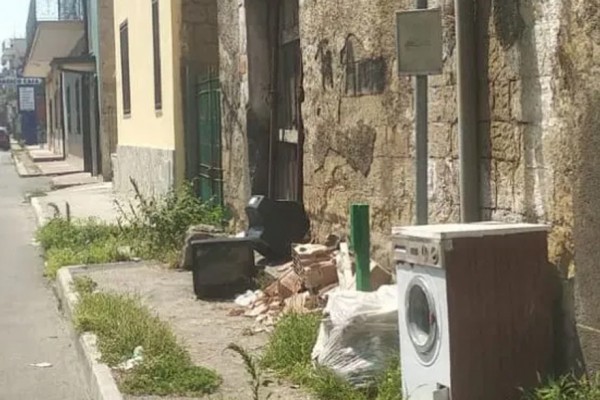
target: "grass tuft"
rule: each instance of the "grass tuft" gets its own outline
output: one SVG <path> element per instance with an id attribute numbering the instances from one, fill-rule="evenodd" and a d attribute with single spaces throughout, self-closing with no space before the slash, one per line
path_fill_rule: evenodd
<path id="1" fill-rule="evenodd" d="M 273 370 L 280 375 L 289 378 L 294 382 L 309 389 L 319 400 L 401 400 L 401 378 L 398 361 L 391 362 L 389 368 L 384 372 L 374 388 L 364 391 L 355 389 L 345 381 L 326 368 L 316 368 L 312 366 L 311 354 L 317 338 L 321 316 L 316 314 L 290 314 L 283 317 L 277 325 L 270 339 L 262 359 L 262 366 Z"/>
<path id="2" fill-rule="evenodd" d="M 47 263 L 45 275 L 54 279 L 58 270 L 64 266 L 98 264 L 125 261 L 135 258 L 150 260 L 156 260 L 174 265 L 179 261 L 181 250 L 189 225 L 204 224 L 221 226 L 226 218 L 223 208 L 200 200 L 195 193 L 192 186 L 188 184 L 170 192 L 161 199 L 146 198 L 141 195 L 136 185 L 132 183 L 136 189 L 136 203 L 132 203 L 125 207 L 119 203 L 120 216 L 118 224 L 106 224 L 93 219 L 79 220 L 71 220 L 70 216 L 62 217 L 59 214 L 38 230 L 36 238 L 45 251 Z"/>
<path id="3" fill-rule="evenodd" d="M 76 276 L 73 280 L 73 287 L 76 293 L 80 295 L 84 295 L 91 294 L 97 289 L 97 283 L 87 276 Z"/>
<path id="4" fill-rule="evenodd" d="M 211 394 L 219 387 L 221 380 L 214 371 L 193 365 L 188 353 L 177 341 L 175 336 L 167 324 L 154 315 L 136 298 L 118 294 L 98 292 L 91 293 L 84 290 L 80 297 L 80 301 L 75 311 L 75 325 L 80 332 L 94 332 L 98 337 L 98 346 L 102 356 L 102 361 L 114 368 L 132 356 L 135 348 L 142 345 L 144 352 L 144 361 L 130 371 L 123 373 L 119 380 L 120 386 L 125 393 L 133 395 L 153 395 L 164 396 L 169 394 L 188 396 Z M 79 285 L 85 289 L 90 287 L 88 282 Z"/>
<path id="5" fill-rule="evenodd" d="M 55 218 L 39 229 L 37 233 L 36 238 L 46 252 L 45 256 L 47 261 L 44 273 L 48 278 L 54 278 L 58 270 L 65 266 L 106 263 L 128 260 L 119 251 L 122 241 L 122 231 L 116 226 L 102 223 L 92 219 L 77 221 L 72 221 L 62 218 Z"/>
<path id="6" fill-rule="evenodd" d="M 241 357 L 245 367 L 246 371 L 251 378 L 249 383 L 252 389 L 252 400 L 260 400 L 260 389 L 263 384 L 261 376 L 261 370 L 259 365 L 254 358 L 250 354 L 250 353 L 240 346 L 233 343 L 228 345 L 227 350 L 232 351 Z M 266 396 L 267 400 L 270 396 L 270 394 Z"/>
<path id="7" fill-rule="evenodd" d="M 600 400 L 600 375 L 592 379 L 584 378 L 578 379 L 572 375 L 567 375 L 557 379 L 551 380 L 539 388 L 525 394 L 524 400 Z"/>

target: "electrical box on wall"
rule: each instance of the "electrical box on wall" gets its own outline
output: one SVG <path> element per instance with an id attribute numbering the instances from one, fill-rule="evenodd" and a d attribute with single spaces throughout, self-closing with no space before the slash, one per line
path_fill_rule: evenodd
<path id="1" fill-rule="evenodd" d="M 396 12 L 396 35 L 398 74 L 403 75 L 433 75 L 442 73 L 443 65 L 443 35 L 441 11 L 439 8 L 431 8 Z"/>
<path id="2" fill-rule="evenodd" d="M 519 400 L 522 395 L 520 388 L 529 388 L 537 385 L 540 377 L 552 373 L 554 346 L 553 306 L 555 298 L 553 267 L 547 262 L 547 227 L 542 225 L 481 223 L 473 224 L 439 225 L 395 228 L 393 232 L 394 257 L 396 265 L 399 295 L 399 326 L 404 397 L 413 400 L 514 400 Z"/>

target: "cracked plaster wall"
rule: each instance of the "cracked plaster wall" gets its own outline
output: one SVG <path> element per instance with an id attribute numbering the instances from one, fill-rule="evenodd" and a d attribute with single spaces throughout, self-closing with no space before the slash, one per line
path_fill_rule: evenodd
<path id="1" fill-rule="evenodd" d="M 589 371 L 600 371 L 600 271 L 598 267 L 600 235 L 600 167 L 597 160 L 600 153 L 600 82 L 596 78 L 600 72 L 600 0 L 482 0 L 477 2 L 477 34 L 479 90 L 478 108 L 482 217 L 488 219 L 550 223 L 549 257 L 563 278 L 576 276 L 574 293 L 571 279 L 564 282 L 562 341 L 565 352 L 559 361 L 564 368 L 572 367 L 582 348 Z M 353 202 L 369 202 L 372 212 L 373 255 L 385 265 L 389 262 L 389 234 L 391 226 L 414 222 L 414 179 L 413 88 L 411 79 L 396 77 L 394 14 L 396 10 L 412 8 L 412 1 L 300 0 L 300 29 L 303 60 L 305 100 L 301 109 L 306 132 L 304 177 L 306 206 L 312 218 L 314 235 L 320 239 L 333 232 L 348 232 L 348 206 Z M 252 91 L 248 71 L 248 59 L 257 53 L 248 45 L 245 0 L 219 0 L 220 61 L 223 90 L 223 138 L 226 199 L 241 221 L 256 170 L 248 161 L 248 112 L 251 102 L 264 101 L 264 89 Z M 431 222 L 456 222 L 459 216 L 457 112 L 456 107 L 455 44 L 452 0 L 441 0 L 444 13 L 444 74 L 430 79 L 430 145 L 429 190 Z M 349 91 L 346 79 L 350 41 L 354 59 L 371 60 L 370 69 L 380 74 L 367 84 L 374 92 Z"/>
<path id="2" fill-rule="evenodd" d="M 352 201 L 365 201 L 371 205 L 375 253 L 383 263 L 387 262 L 388 233 L 393 225 L 413 223 L 414 209 L 414 178 L 413 89 L 411 80 L 397 77 L 394 41 L 394 11 L 412 7 L 412 3 L 381 0 L 367 3 L 359 1 L 323 2 L 304 0 L 301 4 L 301 29 L 306 99 L 303 105 L 303 116 L 306 129 L 305 162 L 305 201 L 314 221 L 316 237 L 347 228 L 347 208 Z M 562 266 L 570 265 L 570 189 L 564 177 L 564 150 L 569 141 L 555 106 L 557 89 L 553 81 L 555 77 L 562 0 L 523 2 L 510 0 L 504 2 L 478 1 L 478 35 L 480 87 L 479 110 L 481 193 L 482 216 L 487 219 L 549 222 L 557 227 L 552 235 L 551 258 Z M 459 180 L 453 1 L 442 1 L 445 30 L 445 66 L 443 75 L 430 78 L 430 139 L 429 193 L 431 222 L 450 222 L 459 220 Z M 367 57 L 383 57 L 387 64 L 385 88 L 382 94 L 359 96 L 346 96 L 343 51 L 346 39 L 350 34 L 358 39 Z M 322 43 L 326 43 L 332 58 L 332 85 L 323 85 Z"/>
<path id="3" fill-rule="evenodd" d="M 413 8 L 413 1 L 376 0 L 368 2 L 357 0 L 332 1 L 300 0 L 300 26 L 305 98 L 302 109 L 306 138 L 304 148 L 305 204 L 312 218 L 314 235 L 321 240 L 331 232 L 348 232 L 348 206 L 353 202 L 369 202 L 371 210 L 374 257 L 384 264 L 389 262 L 389 233 L 392 226 L 412 223 L 414 212 L 414 120 L 412 79 L 396 75 L 394 14 L 397 10 Z M 573 138 L 567 131 L 570 110 L 561 107 L 560 58 L 561 29 L 566 0 L 501 1 L 478 1 L 477 27 L 478 65 L 480 79 L 479 108 L 480 162 L 482 216 L 487 219 L 552 223 L 550 259 L 565 272 L 573 264 L 572 219 Z M 223 91 L 223 137 L 226 199 L 240 215 L 251 191 L 248 163 L 247 110 L 252 94 L 249 90 L 247 29 L 244 0 L 219 1 L 220 56 Z M 430 78 L 430 145 L 429 190 L 431 222 L 453 222 L 459 219 L 459 177 L 453 0 L 430 1 L 430 6 L 441 5 L 444 17 L 444 74 Z M 371 83 L 372 93 L 348 92 L 347 71 L 349 37 L 353 45 L 354 59 L 373 60 L 371 71 L 380 72 Z"/>

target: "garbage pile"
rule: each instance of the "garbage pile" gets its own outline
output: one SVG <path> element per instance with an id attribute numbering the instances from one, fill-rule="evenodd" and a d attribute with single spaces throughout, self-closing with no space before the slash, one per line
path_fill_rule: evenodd
<path id="1" fill-rule="evenodd" d="M 268 327 L 274 325 L 281 316 L 287 313 L 308 313 L 322 310 L 325 306 L 329 295 L 340 290 L 355 290 L 355 271 L 354 256 L 350 251 L 347 243 L 338 241 L 331 245 L 314 244 L 301 244 L 292 246 L 292 260 L 276 269 L 280 277 L 263 290 L 249 291 L 237 297 L 235 302 L 240 308 L 231 311 L 229 315 L 243 315 L 250 318 L 255 318 L 256 322 Z M 382 286 L 390 283 L 392 279 L 391 274 L 376 263 L 371 261 L 371 289 L 376 290 Z"/>
<path id="2" fill-rule="evenodd" d="M 324 310 L 317 341 L 312 352 L 312 360 L 315 365 L 327 368 L 353 386 L 359 388 L 367 388 L 375 382 L 388 365 L 390 356 L 399 354 L 398 311 L 398 293 L 395 285 L 385 285 L 373 292 L 365 292 L 341 290 L 331 294 Z"/>

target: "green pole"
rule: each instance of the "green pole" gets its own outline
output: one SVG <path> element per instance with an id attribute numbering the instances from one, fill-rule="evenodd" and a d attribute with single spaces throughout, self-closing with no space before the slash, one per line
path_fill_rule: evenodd
<path id="1" fill-rule="evenodd" d="M 371 291 L 370 276 L 370 235 L 369 212 L 369 206 L 365 204 L 353 204 L 350 209 L 351 235 L 351 242 L 356 258 L 356 289 L 359 291 Z"/>

